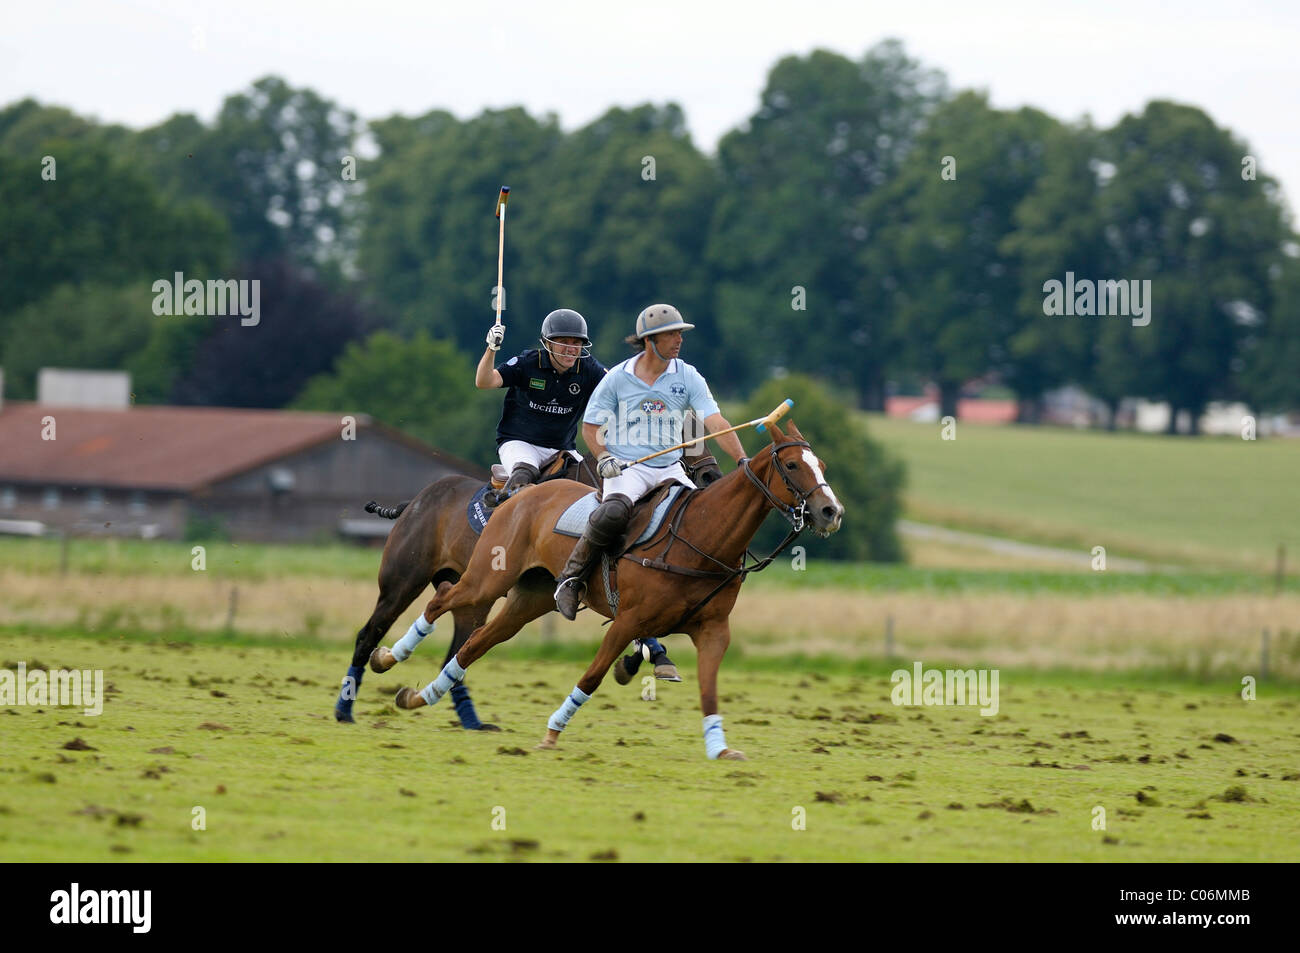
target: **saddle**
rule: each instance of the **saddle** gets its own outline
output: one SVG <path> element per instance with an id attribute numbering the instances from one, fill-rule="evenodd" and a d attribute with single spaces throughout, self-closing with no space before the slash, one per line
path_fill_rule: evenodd
<path id="1" fill-rule="evenodd" d="M 696 490 L 675 482 L 668 482 L 658 487 L 635 504 L 625 532 L 601 555 L 599 571 L 607 603 L 617 616 L 619 605 L 619 595 L 617 579 L 617 564 L 632 549 L 653 539 L 671 515 L 682 508 Z M 561 535 L 581 536 L 591 512 L 597 505 L 597 494 L 592 492 L 574 502 L 561 514 L 553 531 Z"/>
<path id="2" fill-rule="evenodd" d="M 693 491 L 678 483 L 668 482 L 656 488 L 636 503 L 624 533 L 610 548 L 611 555 L 618 556 L 630 548 L 629 541 L 634 545 L 648 540 L 662 525 L 673 503 Z M 600 502 L 594 490 L 575 501 L 559 516 L 553 531 L 558 534 L 576 537 L 582 536 L 591 514 Z"/>

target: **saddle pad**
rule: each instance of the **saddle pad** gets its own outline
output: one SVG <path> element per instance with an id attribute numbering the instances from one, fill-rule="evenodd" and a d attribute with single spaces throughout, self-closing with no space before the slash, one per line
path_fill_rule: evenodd
<path id="1" fill-rule="evenodd" d="M 475 493 L 467 507 L 467 518 L 470 526 L 477 535 L 481 533 L 491 515 L 492 510 L 483 504 L 483 499 L 487 493 L 491 489 L 490 485 L 484 485 Z"/>
<path id="2" fill-rule="evenodd" d="M 585 529 L 591 514 L 598 505 L 594 491 L 578 499 L 563 512 L 557 521 L 554 532 L 564 535 L 580 537 Z M 667 512 L 684 488 L 680 483 L 672 486 L 667 494 L 655 508 L 648 526 L 629 547 L 638 545 L 648 540 L 657 532 Z"/>

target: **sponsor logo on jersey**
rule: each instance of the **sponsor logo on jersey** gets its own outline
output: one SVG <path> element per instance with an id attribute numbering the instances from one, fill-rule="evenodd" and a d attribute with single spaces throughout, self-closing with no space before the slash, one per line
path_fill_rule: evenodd
<path id="1" fill-rule="evenodd" d="M 667 410 L 667 405 L 662 399 L 656 398 L 647 398 L 641 402 L 640 407 L 642 411 L 648 414 L 661 414 Z"/>
<path id="2" fill-rule="evenodd" d="M 545 389 L 546 383 L 544 379 L 535 378 L 531 378 L 529 382 L 529 387 L 532 389 Z"/>

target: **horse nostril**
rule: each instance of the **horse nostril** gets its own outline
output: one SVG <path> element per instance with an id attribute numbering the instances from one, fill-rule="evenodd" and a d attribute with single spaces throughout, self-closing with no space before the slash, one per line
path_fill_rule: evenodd
<path id="1" fill-rule="evenodd" d="M 823 516 L 828 520 L 832 519 L 836 516 L 836 512 L 834 508 L 828 505 L 823 507 L 822 512 Z"/>

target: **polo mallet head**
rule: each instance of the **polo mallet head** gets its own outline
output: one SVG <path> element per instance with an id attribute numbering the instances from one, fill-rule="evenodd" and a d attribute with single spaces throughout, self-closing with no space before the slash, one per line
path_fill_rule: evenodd
<path id="1" fill-rule="evenodd" d="M 506 186 L 502 186 L 499 195 L 495 211 L 495 217 L 501 218 L 502 213 L 508 202 L 510 187 Z"/>
<path id="2" fill-rule="evenodd" d="M 764 433 L 769 425 L 773 424 L 782 417 L 787 414 L 794 405 L 793 399 L 787 398 L 784 402 L 779 405 L 757 425 L 756 430 L 760 434 Z"/>

